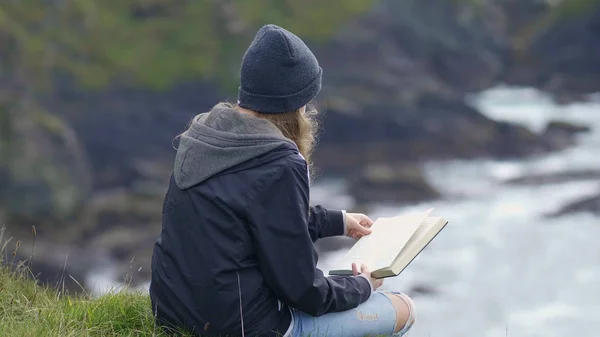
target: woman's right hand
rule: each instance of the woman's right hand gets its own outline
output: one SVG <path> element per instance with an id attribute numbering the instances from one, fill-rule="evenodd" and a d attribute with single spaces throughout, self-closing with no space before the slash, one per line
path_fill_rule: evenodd
<path id="1" fill-rule="evenodd" d="M 362 275 L 368 278 L 373 286 L 373 290 L 375 290 L 379 288 L 383 283 L 383 279 L 376 279 L 371 276 L 371 272 L 365 264 L 361 264 L 361 270 L 359 273 L 356 263 L 352 263 L 352 268 L 354 276 Z"/>

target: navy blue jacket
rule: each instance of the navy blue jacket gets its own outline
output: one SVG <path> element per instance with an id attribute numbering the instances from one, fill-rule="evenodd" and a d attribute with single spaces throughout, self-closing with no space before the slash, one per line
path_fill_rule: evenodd
<path id="1" fill-rule="evenodd" d="M 161 234 L 154 247 L 150 292 L 153 310 L 160 324 L 167 327 L 181 328 L 205 335 L 241 335 L 243 318 L 245 336 L 282 336 L 292 322 L 289 306 L 315 316 L 354 308 L 368 299 L 371 293 L 371 286 L 366 278 L 349 276 L 326 276 L 316 267 L 318 256 L 313 244 L 318 238 L 344 234 L 342 212 L 329 210 L 319 206 L 309 207 L 309 177 L 306 163 L 294 145 L 285 141 L 225 169 L 216 169 L 199 183 L 189 186 L 185 179 L 192 173 L 173 175 L 164 201 Z M 188 146 L 177 168 L 186 167 L 186 160 L 193 161 L 195 146 Z M 188 136 L 196 140 L 200 138 L 190 132 Z M 205 125 L 218 125 L 204 120 Z"/>

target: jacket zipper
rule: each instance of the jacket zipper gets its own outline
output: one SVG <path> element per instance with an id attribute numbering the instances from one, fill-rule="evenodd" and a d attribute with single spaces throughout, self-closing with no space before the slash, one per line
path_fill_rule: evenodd
<path id="1" fill-rule="evenodd" d="M 243 311 L 242 306 L 243 308 L 242 302 L 241 289 L 241 285 L 239 273 L 236 270 L 238 284 L 238 288 L 240 303 L 240 309 L 241 327 L 241 331 L 242 337 L 245 337 L 244 328 L 243 315 Z"/>

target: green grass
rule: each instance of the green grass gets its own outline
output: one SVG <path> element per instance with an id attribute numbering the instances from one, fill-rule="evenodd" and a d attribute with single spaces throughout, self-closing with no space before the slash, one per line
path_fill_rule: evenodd
<path id="1" fill-rule="evenodd" d="M 155 331 L 148 296 L 137 294 L 118 293 L 104 296 L 96 299 L 81 297 L 62 296 L 55 290 L 39 286 L 32 280 L 27 278 L 20 272 L 9 271 L 4 266 L 0 272 L 0 326 L 0 336 L 150 336 L 155 335 Z"/>
<path id="2" fill-rule="evenodd" d="M 59 289 L 39 285 L 34 279 L 25 263 L 17 264 L 10 268 L 7 263 L 0 263 L 0 336 L 6 337 L 17 336 L 59 336 L 63 337 L 78 336 L 165 336 L 154 323 L 149 297 L 147 293 L 133 292 L 124 288 L 115 290 L 106 295 L 95 298 L 86 294 L 74 296 L 65 294 Z M 0 228 L 0 262 L 10 262 L 15 250 L 7 246 L 2 237 L 2 231 Z"/>

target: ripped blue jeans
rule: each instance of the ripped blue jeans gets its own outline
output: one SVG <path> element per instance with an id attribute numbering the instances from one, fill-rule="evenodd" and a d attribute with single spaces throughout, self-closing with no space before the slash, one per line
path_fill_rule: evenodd
<path id="1" fill-rule="evenodd" d="M 368 300 L 354 309 L 342 312 L 329 313 L 319 317 L 312 316 L 291 308 L 293 320 L 290 331 L 284 336 L 297 337 L 318 337 L 322 336 L 333 337 L 340 337 L 389 336 L 404 336 L 410 329 L 414 323 L 415 319 L 415 313 L 414 304 L 410 298 L 404 294 L 399 292 L 385 291 L 375 291 Z M 398 294 L 406 303 L 410 310 L 410 315 L 406 324 L 396 334 L 396 310 L 387 294 Z"/>

